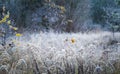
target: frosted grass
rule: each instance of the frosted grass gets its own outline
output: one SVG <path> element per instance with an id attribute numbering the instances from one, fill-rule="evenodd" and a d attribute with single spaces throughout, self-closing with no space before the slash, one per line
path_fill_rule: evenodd
<path id="1" fill-rule="evenodd" d="M 41 33 L 28 34 L 30 33 L 24 33 L 22 37 L 12 37 L 8 39 L 12 40 L 11 39 L 14 41 L 15 45 L 16 46 L 12 49 L 15 49 L 15 52 L 12 53 L 16 53 L 17 56 L 15 56 L 18 61 L 17 65 L 19 64 L 19 60 L 25 61 L 22 63 L 26 64 L 25 67 L 25 69 L 27 65 L 28 68 L 24 71 L 30 71 L 31 69 L 36 71 L 32 71 L 33 73 L 37 72 L 49 74 L 85 74 L 83 73 L 89 74 L 89 72 L 97 74 L 98 73 L 97 70 L 99 69 L 101 73 L 106 74 L 114 73 L 116 68 L 114 67 L 115 62 L 120 62 L 120 33 L 115 33 L 115 39 L 119 42 L 112 44 L 109 43 L 113 40 L 112 35 L 110 32 L 89 33 L 70 33 L 72 34 L 64 33 L 55 33 L 51 32 L 47 33 L 39 32 Z M 73 39 L 73 37 L 75 42 L 72 42 L 71 39 Z M 17 54 L 16 52 L 17 50 Z M 108 68 L 109 66 L 109 70 Z"/>

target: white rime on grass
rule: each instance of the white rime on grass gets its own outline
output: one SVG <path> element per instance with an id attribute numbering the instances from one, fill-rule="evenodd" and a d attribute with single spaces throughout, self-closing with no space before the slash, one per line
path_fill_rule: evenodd
<path id="1" fill-rule="evenodd" d="M 24 60 L 28 70 L 25 72 L 29 73 L 29 71 L 34 74 L 36 73 L 55 74 L 82 74 L 86 73 L 87 74 L 91 73 L 92 74 L 99 69 L 100 69 L 101 73 L 106 74 L 110 74 L 114 72 L 116 68 L 115 68 L 114 64 L 118 62 L 120 62 L 120 33 L 115 33 L 115 40 L 117 40 L 117 43 L 112 43 L 113 40 L 112 35 L 110 32 L 89 33 L 69 33 L 71 34 L 65 33 L 54 33 L 52 32 L 46 33 L 39 32 L 41 33 L 28 34 L 30 33 L 24 33 L 22 37 L 12 37 L 8 39 L 12 40 L 11 39 L 14 41 L 16 50 L 12 53 L 19 53 L 17 54 L 16 54 L 19 59 L 23 59 Z"/>

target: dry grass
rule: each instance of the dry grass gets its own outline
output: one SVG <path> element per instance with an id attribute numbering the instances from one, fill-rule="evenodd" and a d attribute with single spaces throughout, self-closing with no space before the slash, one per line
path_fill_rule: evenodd
<path id="1" fill-rule="evenodd" d="M 18 37 L 13 37 L 9 38 L 7 44 L 11 43 L 11 39 L 12 39 L 15 45 L 12 47 L 8 45 L 7 45 L 4 47 L 0 46 L 0 74 L 7 74 L 5 73 L 12 74 L 119 74 L 120 72 L 120 33 L 115 33 L 117 42 L 113 42 L 112 34 L 109 32 L 90 33 L 88 34 L 74 33 L 68 34 L 64 33 L 60 34 L 56 33 L 49 32 L 51 33 L 41 33 L 43 32 L 39 33 L 33 34 L 24 33 L 22 37 L 16 38 Z"/>

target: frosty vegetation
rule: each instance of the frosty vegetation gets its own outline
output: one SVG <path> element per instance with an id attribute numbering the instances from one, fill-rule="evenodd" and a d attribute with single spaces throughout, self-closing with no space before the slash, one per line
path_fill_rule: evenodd
<path id="1" fill-rule="evenodd" d="M 120 0 L 0 0 L 0 74 L 120 74 Z"/>
<path id="2" fill-rule="evenodd" d="M 78 33 L 74 34 L 74 33 L 69 34 L 67 33 L 60 34 L 51 32 L 47 33 L 45 33 L 39 32 L 41 33 L 32 34 L 24 33 L 24 36 L 22 37 L 14 37 L 8 38 L 7 43 L 11 43 L 11 39 L 13 40 L 14 44 L 15 45 L 6 45 L 3 49 L 2 45 L 0 51 L 1 52 L 0 57 L 0 63 L 3 64 L 0 68 L 1 70 L 10 74 L 119 74 L 120 72 L 120 49 L 120 33 L 115 33 L 116 40 L 119 42 L 115 43 L 117 42 L 113 42 L 113 40 L 112 36 L 110 32 L 105 32 L 84 34 Z"/>

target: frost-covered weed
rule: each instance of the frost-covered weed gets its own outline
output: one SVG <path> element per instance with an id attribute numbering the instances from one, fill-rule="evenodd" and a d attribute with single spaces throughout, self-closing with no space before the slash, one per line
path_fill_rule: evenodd
<path id="1" fill-rule="evenodd" d="M 54 32 L 45 33 L 39 32 L 41 33 L 32 34 L 24 33 L 23 36 L 18 38 L 14 37 L 9 38 L 8 41 L 10 39 L 14 40 L 15 47 L 13 47 L 11 52 L 14 54 L 10 55 L 12 54 L 8 55 L 13 58 L 11 58 L 12 60 L 11 67 L 9 70 L 10 72 L 15 71 L 20 71 L 19 73 L 35 74 L 38 73 L 43 74 L 41 73 L 52 74 L 90 74 L 88 73 L 95 74 L 101 73 L 106 74 L 110 74 L 119 72 L 120 58 L 120 54 L 119 56 L 120 50 L 120 44 L 119 46 L 120 40 L 120 33 L 116 33 L 116 40 L 119 42 L 111 44 L 108 43 L 112 40 L 112 36 L 110 32 L 91 33 L 85 34 L 87 33 L 81 34 L 83 33 L 73 33 L 69 34 L 65 33 L 59 34 L 61 33 L 52 33 Z M 20 64 L 24 64 L 24 70 L 21 68 L 18 67 L 22 65 Z"/>

